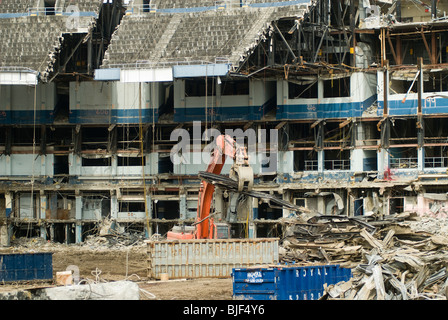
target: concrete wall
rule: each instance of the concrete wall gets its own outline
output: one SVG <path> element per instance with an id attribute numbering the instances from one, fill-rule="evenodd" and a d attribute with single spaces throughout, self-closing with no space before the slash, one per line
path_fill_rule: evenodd
<path id="1" fill-rule="evenodd" d="M 317 81 L 318 89 L 317 98 L 307 98 L 289 99 L 289 92 L 288 81 L 280 79 L 277 83 L 277 119 L 305 119 L 338 118 L 360 117 L 377 99 L 376 89 L 377 85 L 376 75 L 359 72 L 353 72 L 349 80 L 350 82 L 350 96 L 346 97 L 325 98 L 324 89 L 324 80 L 332 80 L 329 78 L 325 79 L 321 78 Z"/>
<path id="2" fill-rule="evenodd" d="M 274 105 L 269 102 L 275 97 L 275 82 L 265 82 L 257 80 L 249 80 L 249 94 L 245 95 L 221 95 L 221 89 L 219 83 L 214 87 L 214 96 L 196 96 L 190 97 L 185 94 L 185 79 L 174 79 L 174 121 L 180 122 L 197 121 L 205 121 L 206 113 L 209 121 L 253 120 L 260 120 Z"/>
<path id="3" fill-rule="evenodd" d="M 81 156 L 69 154 L 69 174 L 71 175 L 83 177 L 96 177 L 109 178 L 139 176 L 143 176 L 143 170 L 142 166 L 118 166 L 117 163 L 116 156 L 111 156 L 111 166 L 83 166 Z M 158 173 L 158 153 L 151 153 L 146 155 L 146 164 L 144 169 L 145 175 L 153 175 Z"/>
<path id="4" fill-rule="evenodd" d="M 53 122 L 54 118 L 54 111 L 57 101 L 56 86 L 53 82 L 46 84 L 40 84 L 36 87 L 32 86 L 12 85 L 0 85 L 0 124 L 48 124 Z"/>
<path id="5" fill-rule="evenodd" d="M 52 177 L 54 173 L 53 162 L 54 164 L 54 156 L 51 154 L 40 156 L 42 155 L 22 154 L 13 154 L 9 156 L 4 155 L 0 156 L 0 175 L 5 176 L 25 176 L 29 177 L 34 175 L 38 177 L 45 176 Z"/>
<path id="6" fill-rule="evenodd" d="M 123 83 L 115 81 L 93 81 L 89 82 L 70 82 L 70 123 L 80 123 L 111 124 L 115 123 L 122 124 L 137 124 L 140 122 L 151 122 L 158 119 L 158 108 L 163 97 L 160 96 L 159 84 L 154 83 L 150 84 L 146 83 Z"/>
<path id="7" fill-rule="evenodd" d="M 425 216 L 441 218 L 448 218 L 448 200 L 445 194 L 420 193 L 418 196 L 412 197 L 409 196 L 405 197 L 404 207 L 404 211 L 418 212 L 416 213 L 421 216 Z"/>

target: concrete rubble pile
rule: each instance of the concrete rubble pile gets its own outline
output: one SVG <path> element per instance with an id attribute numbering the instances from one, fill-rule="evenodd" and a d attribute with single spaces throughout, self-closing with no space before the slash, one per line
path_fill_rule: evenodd
<path id="1" fill-rule="evenodd" d="M 398 300 L 447 299 L 448 295 L 447 265 L 448 261 L 448 219 L 441 219 L 422 217 L 409 213 L 402 213 L 379 220 L 374 217 L 367 219 L 340 217 L 316 217 L 304 223 L 296 223 L 293 218 L 285 222 L 286 232 L 280 252 L 281 260 L 288 263 L 307 264 L 338 264 L 342 267 L 351 268 L 353 276 L 350 280 L 325 287 L 325 293 L 322 299 L 371 300 Z"/>
<path id="2" fill-rule="evenodd" d="M 98 223 L 98 230 L 96 233 L 86 236 L 83 242 L 70 244 L 48 241 L 40 237 L 33 237 L 29 238 L 25 237 L 13 238 L 11 241 L 11 249 L 18 252 L 34 250 L 47 251 L 56 251 L 59 249 L 63 250 L 68 248 L 72 249 L 77 248 L 81 249 L 102 250 L 127 250 L 130 248 L 141 248 L 146 250 L 145 233 L 137 231 L 133 232 L 126 231 L 120 224 L 112 220 L 104 219 Z"/>

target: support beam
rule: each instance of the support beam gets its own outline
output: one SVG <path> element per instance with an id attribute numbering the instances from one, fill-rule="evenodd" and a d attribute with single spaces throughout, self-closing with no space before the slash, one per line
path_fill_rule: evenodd
<path id="1" fill-rule="evenodd" d="M 293 57 L 293 61 L 294 63 L 297 59 L 297 58 L 294 52 L 287 41 L 286 40 L 283 35 L 276 22 L 273 22 L 273 25 L 276 30 L 280 36 L 283 42 L 286 46 Z"/>
<path id="2" fill-rule="evenodd" d="M 383 72 L 383 98 L 384 102 L 383 111 L 383 117 L 387 117 L 388 113 L 388 107 L 389 87 L 389 64 L 388 60 L 386 60 L 384 61 Z"/>
<path id="3" fill-rule="evenodd" d="M 437 33 L 433 32 L 431 34 L 431 53 L 430 60 L 433 65 L 437 64 L 437 47 L 436 38 L 436 34 Z"/>
<path id="4" fill-rule="evenodd" d="M 398 55 L 397 55 L 393 44 L 390 35 L 389 30 L 387 30 L 387 37 L 386 35 L 391 51 L 394 58 L 395 63 L 398 65 L 400 64 L 399 61 Z"/>
<path id="5" fill-rule="evenodd" d="M 421 35 L 426 49 L 429 57 L 430 57 L 431 64 L 436 64 L 435 59 L 435 55 L 433 55 L 433 54 L 426 39 L 423 29 L 422 27 L 421 31 Z"/>
<path id="6" fill-rule="evenodd" d="M 399 34 L 396 38 L 396 55 L 398 60 L 396 61 L 397 65 L 402 65 L 403 63 L 403 59 L 404 59 L 403 55 L 402 44 L 402 40 L 400 35 Z"/>

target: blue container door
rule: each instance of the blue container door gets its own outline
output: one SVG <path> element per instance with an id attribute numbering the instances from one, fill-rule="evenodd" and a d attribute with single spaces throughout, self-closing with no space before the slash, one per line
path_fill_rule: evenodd
<path id="1" fill-rule="evenodd" d="M 269 268 L 267 269 L 233 269 L 233 293 L 234 297 L 249 300 L 278 300 L 278 269 Z"/>
<path id="2" fill-rule="evenodd" d="M 0 281 L 4 281 L 8 282 L 12 281 L 47 280 L 53 278 L 52 253 L 40 253 L 35 254 L 12 254 L 0 255 Z"/>

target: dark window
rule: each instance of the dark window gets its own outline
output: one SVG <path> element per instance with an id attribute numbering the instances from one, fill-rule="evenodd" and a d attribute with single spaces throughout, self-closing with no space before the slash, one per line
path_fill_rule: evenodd
<path id="1" fill-rule="evenodd" d="M 111 158 L 100 158 L 96 159 L 82 158 L 82 166 L 111 166 Z"/>
<path id="2" fill-rule="evenodd" d="M 145 157 L 117 157 L 117 162 L 118 166 L 140 166 L 145 165 Z"/>
<path id="3" fill-rule="evenodd" d="M 143 12 L 150 12 L 150 0 L 143 0 Z"/>
<path id="4" fill-rule="evenodd" d="M 346 97 L 350 97 L 350 77 L 346 77 L 338 79 L 326 80 L 324 82 L 324 98 Z"/>
<path id="5" fill-rule="evenodd" d="M 185 92 L 186 96 L 192 97 L 197 96 L 213 96 L 215 95 L 214 84 L 214 79 L 207 79 L 207 81 L 204 79 L 196 79 L 192 80 L 186 80 L 185 83 Z"/>
<path id="6" fill-rule="evenodd" d="M 317 82 L 315 82 L 308 84 L 302 84 L 300 85 L 295 83 L 289 82 L 288 83 L 288 98 L 290 99 L 307 98 L 318 98 L 318 86 Z"/>
<path id="7" fill-rule="evenodd" d="M 249 81 L 225 81 L 222 83 L 221 90 L 221 94 L 224 95 L 248 95 L 249 93 Z"/>
<path id="8" fill-rule="evenodd" d="M 55 15 L 55 0 L 46 0 L 44 1 L 45 11 L 45 15 Z"/>

